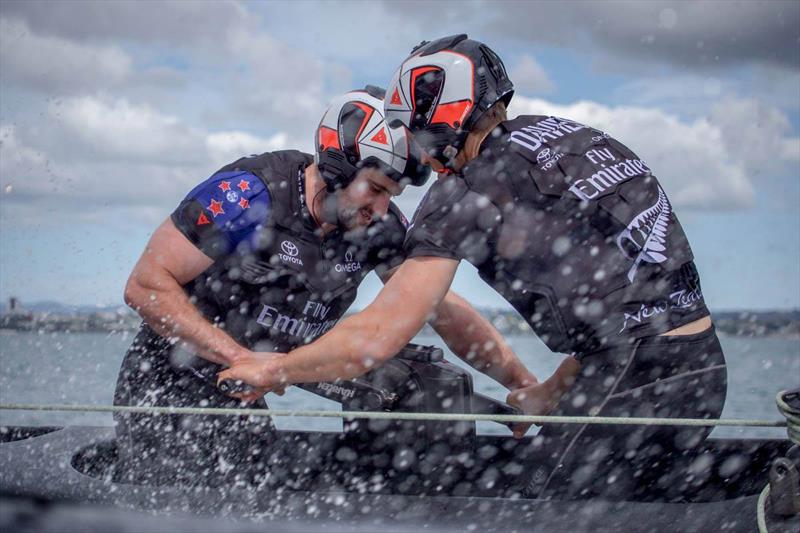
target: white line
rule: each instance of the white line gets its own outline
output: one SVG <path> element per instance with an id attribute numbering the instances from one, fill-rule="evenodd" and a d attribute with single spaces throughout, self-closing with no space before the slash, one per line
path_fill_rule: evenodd
<path id="1" fill-rule="evenodd" d="M 688 376 L 700 374 L 707 372 L 726 368 L 725 363 L 720 365 L 716 365 L 671 376 L 631 389 L 626 390 L 622 392 L 610 395 L 608 399 L 615 399 L 661 385 L 667 384 L 678 379 L 684 378 Z"/>
<path id="2" fill-rule="evenodd" d="M 32 411 L 145 413 L 157 415 L 183 414 L 190 415 L 277 417 L 349 418 L 364 419 L 459 421 L 485 421 L 544 424 L 554 423 L 563 424 L 647 425 L 654 426 L 725 426 L 748 427 L 770 427 L 783 428 L 787 426 L 786 420 L 665 418 L 578 416 L 544 416 L 438 413 L 379 412 L 361 411 L 301 410 L 281 410 L 242 408 L 200 408 L 178 407 L 94 405 L 71 404 L 0 404 L 0 410 L 19 410 Z"/>

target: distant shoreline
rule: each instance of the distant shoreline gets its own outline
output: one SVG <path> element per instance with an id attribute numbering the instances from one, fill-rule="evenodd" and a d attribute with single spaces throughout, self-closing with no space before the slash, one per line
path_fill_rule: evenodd
<path id="1" fill-rule="evenodd" d="M 119 307 L 88 311 L 84 309 L 61 306 L 51 311 L 21 309 L 0 314 L 0 330 L 47 333 L 56 332 L 72 333 L 95 332 L 99 333 L 132 332 L 138 330 L 141 319 L 136 313 L 126 307 Z M 717 330 L 721 333 L 741 337 L 763 337 L 800 338 L 800 310 L 788 310 L 786 311 L 721 311 L 712 313 Z M 481 309 L 480 311 L 503 335 L 535 335 L 530 327 L 520 315 L 513 311 L 490 309 Z M 421 333 L 425 334 L 435 334 L 427 324 Z"/>
<path id="2" fill-rule="evenodd" d="M 25 330 L 0 327 L 0 337 L 4 336 L 15 335 L 21 333 L 28 333 L 42 335 L 48 335 L 56 333 L 73 334 L 89 333 L 94 334 L 103 334 L 109 336 L 126 334 L 130 335 L 137 332 L 138 326 L 133 329 L 105 330 L 82 330 L 78 331 L 68 330 Z M 743 339 L 772 339 L 796 341 L 800 342 L 800 333 L 783 333 L 751 334 L 728 332 L 718 330 L 721 337 L 733 337 Z M 517 337 L 535 337 L 535 333 L 515 332 L 505 332 L 503 335 L 510 338 Z M 420 334 L 428 336 L 434 336 L 438 335 L 434 331 L 423 328 Z"/>

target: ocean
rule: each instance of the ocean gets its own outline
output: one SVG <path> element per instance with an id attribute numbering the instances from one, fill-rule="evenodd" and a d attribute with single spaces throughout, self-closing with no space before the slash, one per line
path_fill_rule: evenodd
<path id="1" fill-rule="evenodd" d="M 133 337 L 131 332 L 110 334 L 96 333 L 37 333 L 2 330 L 0 334 L 0 403 L 69 404 L 111 405 L 117 375 L 123 356 Z M 723 418 L 739 418 L 780 419 L 774 400 L 777 391 L 800 387 L 800 337 L 744 337 L 721 335 L 720 339 L 727 358 L 729 386 Z M 109 413 L 75 413 L 0 411 L 0 425 L 114 425 Z M 534 335 L 506 337 L 515 351 L 529 368 L 541 379 L 547 378 L 560 362 L 561 356 L 551 353 Z M 273 409 L 340 409 L 339 404 L 293 387 L 282 397 L 271 394 L 266 397 Z M 336 430 L 341 428 L 341 420 L 278 418 L 275 424 L 281 429 L 305 429 Z M 714 437 L 785 437 L 785 430 L 764 428 L 716 428 Z M 476 390 L 503 401 L 508 391 L 485 375 L 472 371 Z M 449 351 L 438 337 L 420 334 L 413 342 L 441 346 L 449 360 L 468 368 Z M 489 422 L 478 424 L 478 432 L 503 435 L 511 433 L 503 426 Z"/>

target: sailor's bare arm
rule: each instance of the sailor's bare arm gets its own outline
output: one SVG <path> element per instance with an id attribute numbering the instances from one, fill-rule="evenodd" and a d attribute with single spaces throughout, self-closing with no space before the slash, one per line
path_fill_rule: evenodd
<path id="1" fill-rule="evenodd" d="M 394 274 L 373 302 L 361 312 L 346 319 L 313 343 L 295 350 L 284 356 L 245 361 L 221 373 L 220 379 L 240 379 L 254 386 L 269 390 L 279 385 L 353 378 L 388 360 L 404 347 L 432 316 L 447 292 L 459 263 L 455 260 L 431 257 L 407 259 Z"/>
<path id="2" fill-rule="evenodd" d="M 507 397 L 507 403 L 517 407 L 529 415 L 547 415 L 559 402 L 564 395 L 570 388 L 577 378 L 581 367 L 580 362 L 572 356 L 566 356 L 554 373 L 544 382 L 513 390 Z M 513 429 L 514 436 L 519 439 L 526 433 L 531 424 L 516 424 Z"/>
<path id="3" fill-rule="evenodd" d="M 476 369 L 488 375 L 510 390 L 524 387 L 537 383 L 537 378 L 525 367 L 497 329 L 468 302 L 452 290 L 448 290 L 429 322 L 434 329 L 442 338 L 453 353 Z M 385 284 L 398 269 L 398 267 L 382 275 L 381 279 Z"/>
<path id="4" fill-rule="evenodd" d="M 436 316 L 430 323 L 455 354 L 474 368 L 488 375 L 510 390 L 521 388 L 537 383 L 537 378 L 523 364 L 497 329 L 470 304 L 456 293 L 449 291 L 436 310 Z"/>
<path id="5" fill-rule="evenodd" d="M 207 360 L 224 365 L 229 365 L 244 354 L 251 353 L 233 340 L 229 335 L 206 320 L 188 298 L 182 286 L 202 273 L 213 264 L 213 260 L 198 249 L 176 228 L 171 220 L 167 219 L 155 231 L 128 279 L 124 295 L 126 303 L 139 313 L 148 325 L 164 338 L 180 338 L 188 348 Z"/>

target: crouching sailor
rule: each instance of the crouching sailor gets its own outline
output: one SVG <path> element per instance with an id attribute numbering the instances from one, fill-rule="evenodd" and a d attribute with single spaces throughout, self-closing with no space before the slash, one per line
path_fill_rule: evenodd
<path id="1" fill-rule="evenodd" d="M 123 360 L 115 395 L 115 405 L 238 408 L 242 403 L 216 391 L 216 373 L 240 359 L 257 357 L 264 352 L 287 352 L 324 334 L 335 325 L 355 298 L 359 284 L 373 269 L 384 282 L 404 259 L 403 247 L 407 221 L 391 201 L 408 184 L 422 186 L 431 171 L 420 163 L 402 128 L 389 128 L 383 120 L 382 93 L 372 89 L 350 92 L 334 101 L 322 119 L 316 135 L 316 157 L 297 151 L 280 151 L 244 158 L 226 166 L 193 189 L 166 221 L 157 228 L 131 275 L 125 291 L 125 301 L 143 317 L 141 329 Z M 268 418 L 134 414 L 117 415 L 120 478 L 132 482 L 156 484 L 213 484 L 250 481 L 253 465 L 264 464 L 276 431 Z M 470 326 L 495 341 L 500 337 L 465 301 L 450 293 L 443 301 L 442 315 L 459 315 L 459 325 L 443 334 Z M 530 382 L 524 368 L 506 347 L 513 372 L 513 388 Z"/>

